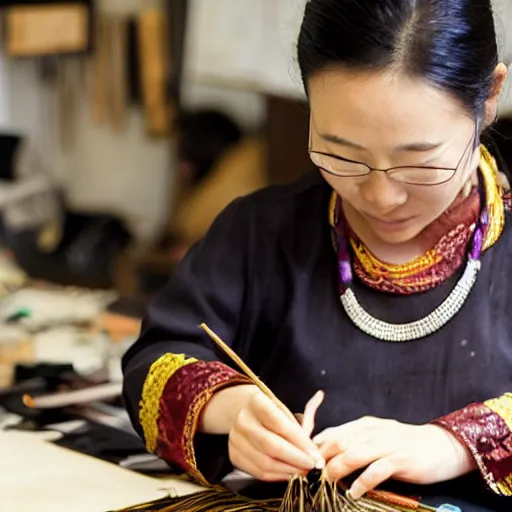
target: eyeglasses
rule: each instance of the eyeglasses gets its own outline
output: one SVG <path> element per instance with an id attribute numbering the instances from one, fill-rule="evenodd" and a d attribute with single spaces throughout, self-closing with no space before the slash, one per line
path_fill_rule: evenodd
<path id="1" fill-rule="evenodd" d="M 476 151 L 478 136 L 478 126 L 476 126 L 475 131 L 459 162 L 455 168 L 442 168 L 426 166 L 404 166 L 387 169 L 379 169 L 373 168 L 363 163 L 346 159 L 336 155 L 309 150 L 310 158 L 314 165 L 322 171 L 337 177 L 348 178 L 355 178 L 368 176 L 372 172 L 384 172 L 390 178 L 401 183 L 415 185 L 421 185 L 425 186 L 440 185 L 448 182 L 453 178 L 463 163 L 468 151 L 471 155 L 471 148 Z"/>

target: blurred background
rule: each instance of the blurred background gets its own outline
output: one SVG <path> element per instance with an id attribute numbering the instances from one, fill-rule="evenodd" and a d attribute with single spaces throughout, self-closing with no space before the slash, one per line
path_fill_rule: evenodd
<path id="1" fill-rule="evenodd" d="M 203 235 L 216 215 L 233 199 L 270 184 L 287 183 L 310 169 L 308 158 L 308 112 L 293 49 L 306 0 L 1 0 L 0 75 L 0 407 L 19 418 L 35 418 L 19 401 L 20 390 L 38 393 L 120 381 L 119 357 L 137 335 L 146 302 L 161 288 L 189 247 Z M 496 141 L 506 161 L 512 166 L 512 91 L 507 86 L 496 128 Z M 512 61 L 512 1 L 494 0 L 502 59 L 508 64 Z"/>

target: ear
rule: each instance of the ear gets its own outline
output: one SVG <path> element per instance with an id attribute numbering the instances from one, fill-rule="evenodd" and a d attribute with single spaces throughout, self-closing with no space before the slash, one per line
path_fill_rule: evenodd
<path id="1" fill-rule="evenodd" d="M 499 99 L 508 75 L 508 67 L 503 63 L 499 63 L 493 74 L 493 86 L 489 97 L 486 102 L 485 107 L 484 125 L 486 129 L 493 124 L 497 117 L 498 113 L 498 107 Z"/>

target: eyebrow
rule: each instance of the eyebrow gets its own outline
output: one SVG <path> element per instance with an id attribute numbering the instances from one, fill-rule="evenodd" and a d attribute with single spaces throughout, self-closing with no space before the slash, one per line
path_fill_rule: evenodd
<path id="1" fill-rule="evenodd" d="M 396 151 L 417 152 L 426 152 L 431 151 L 438 148 L 442 146 L 442 143 L 417 142 L 419 143 L 413 143 L 400 146 L 396 147 Z M 323 140 L 339 145 L 363 151 L 367 151 L 367 148 L 355 143 L 340 137 L 336 135 L 328 134 L 321 133 L 320 136 Z"/>

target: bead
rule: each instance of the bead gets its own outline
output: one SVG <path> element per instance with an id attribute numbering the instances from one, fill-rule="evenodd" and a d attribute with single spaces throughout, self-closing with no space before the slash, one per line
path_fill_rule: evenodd
<path id="1" fill-rule="evenodd" d="M 352 289 L 348 288 L 340 298 L 347 315 L 360 330 L 373 337 L 382 340 L 396 343 L 417 340 L 428 336 L 439 330 L 451 320 L 461 309 L 468 297 L 476 281 L 478 273 L 481 267 L 481 262 L 470 258 L 463 275 L 451 293 L 443 303 L 428 316 L 415 322 L 397 325 L 388 323 L 377 319 L 364 310 L 358 301 Z"/>
<path id="2" fill-rule="evenodd" d="M 459 507 L 452 505 L 451 505 L 446 504 L 439 507 L 438 507 L 436 512 L 462 512 L 462 511 Z"/>

